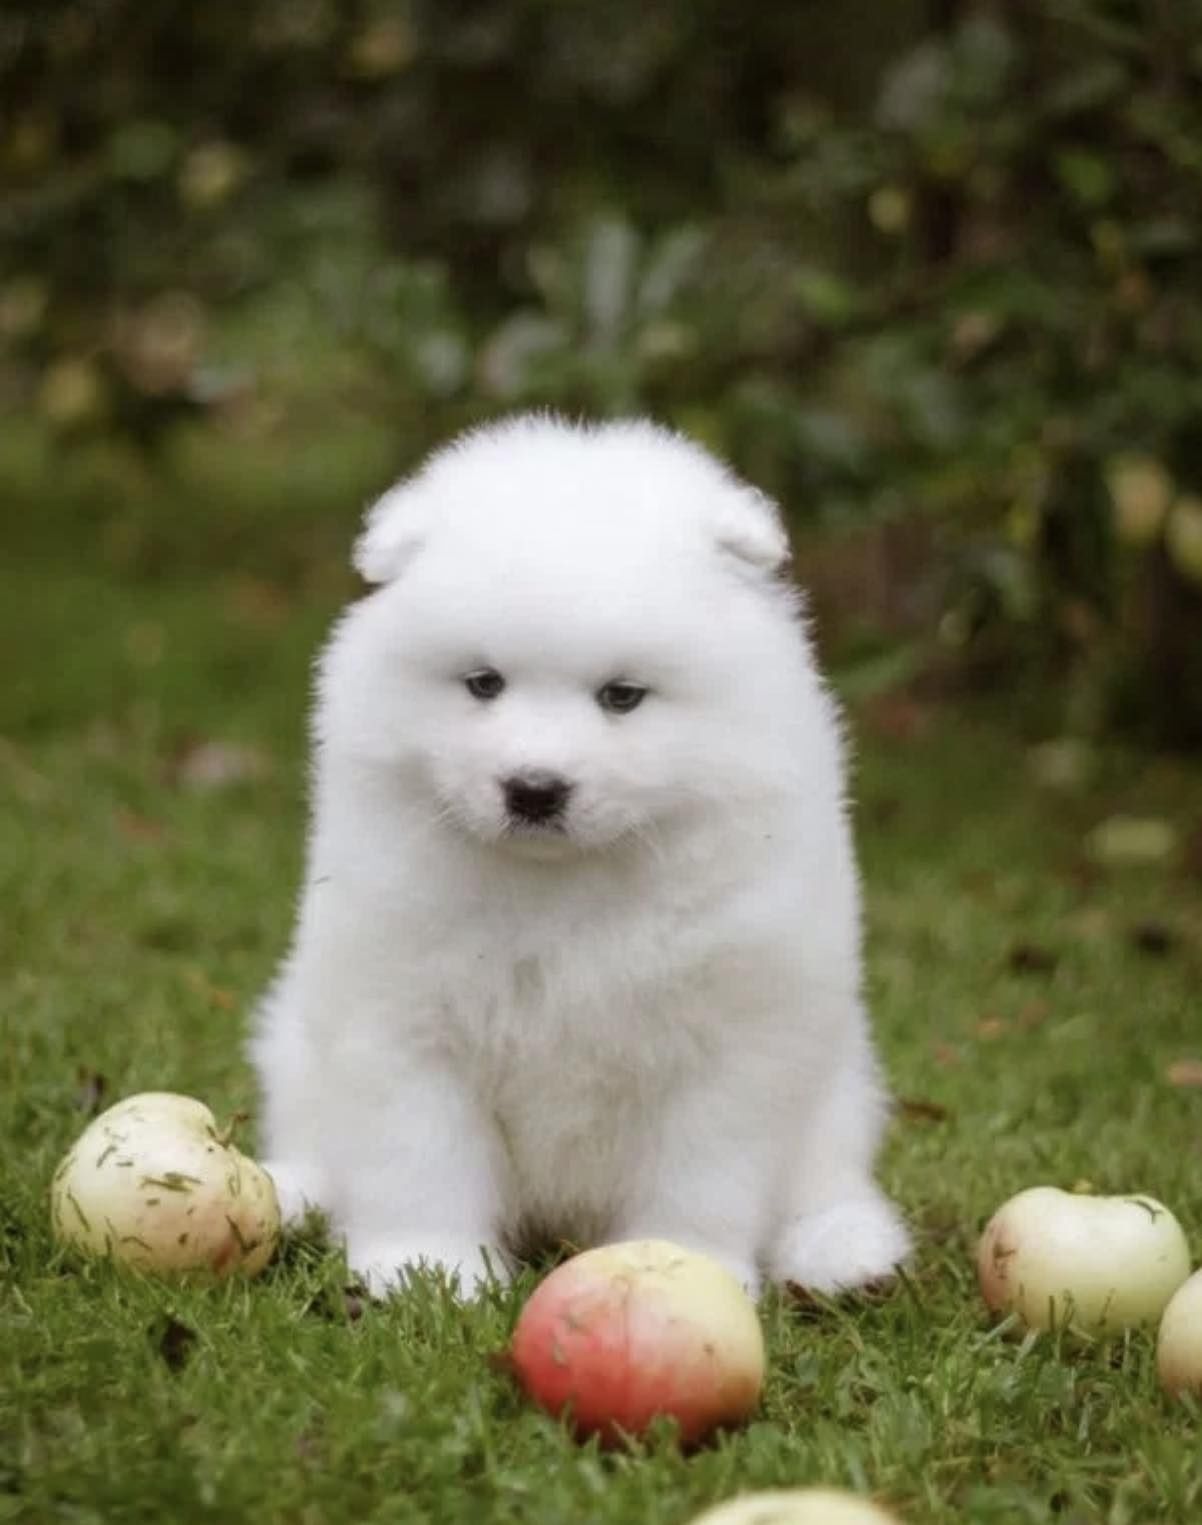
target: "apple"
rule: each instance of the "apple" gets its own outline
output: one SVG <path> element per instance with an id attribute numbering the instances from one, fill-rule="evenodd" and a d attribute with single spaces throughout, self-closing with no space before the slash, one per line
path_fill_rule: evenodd
<path id="1" fill-rule="evenodd" d="M 1180 1223 L 1163 1204 L 1146 1195 L 1096 1196 L 1044 1186 L 1024 1190 L 1005 1203 L 991 1218 L 980 1240 L 977 1258 L 978 1279 L 987 1305 L 996 1312 L 1016 1312 L 1025 1326 L 1038 1329 L 1066 1326 L 1084 1334 L 1107 1335 L 1157 1319 L 1190 1270 L 1188 1247 Z"/>
<path id="2" fill-rule="evenodd" d="M 676 1420 L 682 1444 L 694 1444 L 719 1426 L 745 1421 L 758 1402 L 764 1375 L 764 1343 L 755 1307 L 734 1277 L 713 1259 L 664 1241 L 644 1240 L 607 1245 L 578 1255 L 557 1268 L 539 1285 L 522 1310 L 510 1346 L 511 1366 L 529 1397 L 552 1415 L 568 1413 L 579 1435 L 598 1435 L 606 1444 L 644 1432 L 659 1415 Z"/>
<path id="3" fill-rule="evenodd" d="M 862 1495 L 842 1490 L 821 1488 L 783 1489 L 743 1494 L 707 1510 L 693 1520 L 690 1525 L 899 1525 L 895 1517 Z"/>
<path id="4" fill-rule="evenodd" d="M 1170 558 L 1184 578 L 1196 584 L 1202 584 L 1202 499 L 1194 495 L 1182 495 L 1174 504 L 1166 526 L 1165 541 Z"/>
<path id="5" fill-rule="evenodd" d="M 171 1093 L 144 1093 L 122 1100 L 92 1121 L 63 1159 L 53 1177 L 50 1196 L 52 1228 L 58 1242 L 88 1256 L 104 1256 L 144 1270 L 162 1272 L 208 1271 L 223 1276 L 238 1269 L 253 1276 L 268 1263 L 279 1239 L 280 1215 L 273 1180 L 259 1165 L 236 1149 L 206 1106 L 192 1098 Z"/>
<path id="6" fill-rule="evenodd" d="M 1157 1344 L 1158 1375 L 1162 1386 L 1169 1394 L 1176 1395 L 1187 1391 L 1202 1395 L 1202 1269 L 1187 1279 L 1175 1292 L 1164 1311 L 1159 1330 Z"/>
<path id="7" fill-rule="evenodd" d="M 1106 462 L 1105 474 L 1112 502 L 1115 534 L 1120 541 L 1137 546 L 1149 545 L 1159 537 L 1175 493 L 1174 481 L 1159 459 L 1143 455 L 1125 454 Z"/>
<path id="8" fill-rule="evenodd" d="M 179 195 L 187 207 L 199 210 L 207 210 L 225 201 L 245 177 L 246 165 L 241 151 L 231 143 L 219 139 L 199 144 L 188 153 L 178 179 Z"/>
<path id="9" fill-rule="evenodd" d="M 93 424 L 102 418 L 106 409 L 106 383 L 100 370 L 90 359 L 80 356 L 68 356 L 51 363 L 43 373 L 38 390 L 37 399 L 40 410 L 53 426 L 68 430 Z"/>

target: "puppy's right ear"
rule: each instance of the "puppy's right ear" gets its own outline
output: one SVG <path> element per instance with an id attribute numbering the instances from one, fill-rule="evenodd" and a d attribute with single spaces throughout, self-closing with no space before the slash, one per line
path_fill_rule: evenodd
<path id="1" fill-rule="evenodd" d="M 381 584 L 396 580 L 420 548 L 425 536 L 425 517 L 420 507 L 421 492 L 416 482 L 409 480 L 400 483 L 385 492 L 368 511 L 363 531 L 354 545 L 352 559 L 355 568 L 367 582 Z"/>
<path id="2" fill-rule="evenodd" d="M 724 502 L 724 511 L 715 527 L 719 548 L 757 572 L 779 575 L 788 564 L 790 556 L 789 540 L 776 505 L 764 494 L 755 489 L 740 486 Z"/>

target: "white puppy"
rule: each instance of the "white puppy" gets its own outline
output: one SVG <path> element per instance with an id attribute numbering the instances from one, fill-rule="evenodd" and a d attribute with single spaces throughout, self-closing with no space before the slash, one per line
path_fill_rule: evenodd
<path id="1" fill-rule="evenodd" d="M 715 1256 L 753 1290 L 766 1277 L 827 1292 L 886 1277 L 909 1248 L 904 1226 L 871 1177 L 886 1107 L 861 1002 L 858 885 L 845 811 L 838 719 L 813 665 L 794 594 L 781 574 L 788 546 L 774 507 L 695 446 L 643 422 L 584 427 L 530 416 L 469 434 L 376 504 L 356 551 L 356 567 L 377 588 L 340 619 L 322 661 L 316 710 L 313 816 L 306 881 L 292 950 L 262 1008 L 253 1050 L 265 1097 L 265 1141 L 287 1213 L 315 1203 L 345 1238 L 351 1267 L 382 1291 L 420 1262 L 458 1272 L 465 1290 L 529 1244 L 665 1237 Z"/>

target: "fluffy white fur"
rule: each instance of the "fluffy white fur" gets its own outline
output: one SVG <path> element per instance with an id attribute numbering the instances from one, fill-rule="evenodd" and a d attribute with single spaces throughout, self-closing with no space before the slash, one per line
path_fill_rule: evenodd
<path id="1" fill-rule="evenodd" d="M 861 1001 L 858 885 L 845 809 L 838 719 L 816 673 L 794 596 L 779 573 L 788 546 L 773 506 L 692 444 L 642 422 L 585 427 L 529 416 L 464 436 L 376 504 L 356 551 L 356 566 L 376 588 L 341 617 L 322 659 L 316 712 L 313 816 L 305 887 L 293 947 L 261 1010 L 253 1050 L 263 1087 L 268 1161 L 290 1213 L 313 1202 L 345 1237 L 350 1265 L 382 1291 L 421 1261 L 458 1272 L 465 1290 L 531 1241 L 665 1237 L 714 1255 L 754 1290 L 763 1276 L 828 1292 L 886 1277 L 909 1248 L 904 1226 L 871 1177 L 885 1106 Z M 505 780 L 552 774 L 572 787 L 562 818 L 522 824 L 506 813 Z M 629 714 L 607 712 L 595 696 L 613 680 L 646 686 L 646 699 Z M 463 678 L 486 668 L 505 679 L 496 698 L 472 697 Z"/>

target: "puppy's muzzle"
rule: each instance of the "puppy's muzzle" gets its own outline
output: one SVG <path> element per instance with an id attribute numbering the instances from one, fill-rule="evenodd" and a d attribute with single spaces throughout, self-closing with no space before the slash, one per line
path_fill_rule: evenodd
<path id="1" fill-rule="evenodd" d="M 561 823 L 573 787 L 569 782 L 550 772 L 532 771 L 505 778 L 502 785 L 506 809 L 511 820 L 524 825 L 549 825 Z"/>

